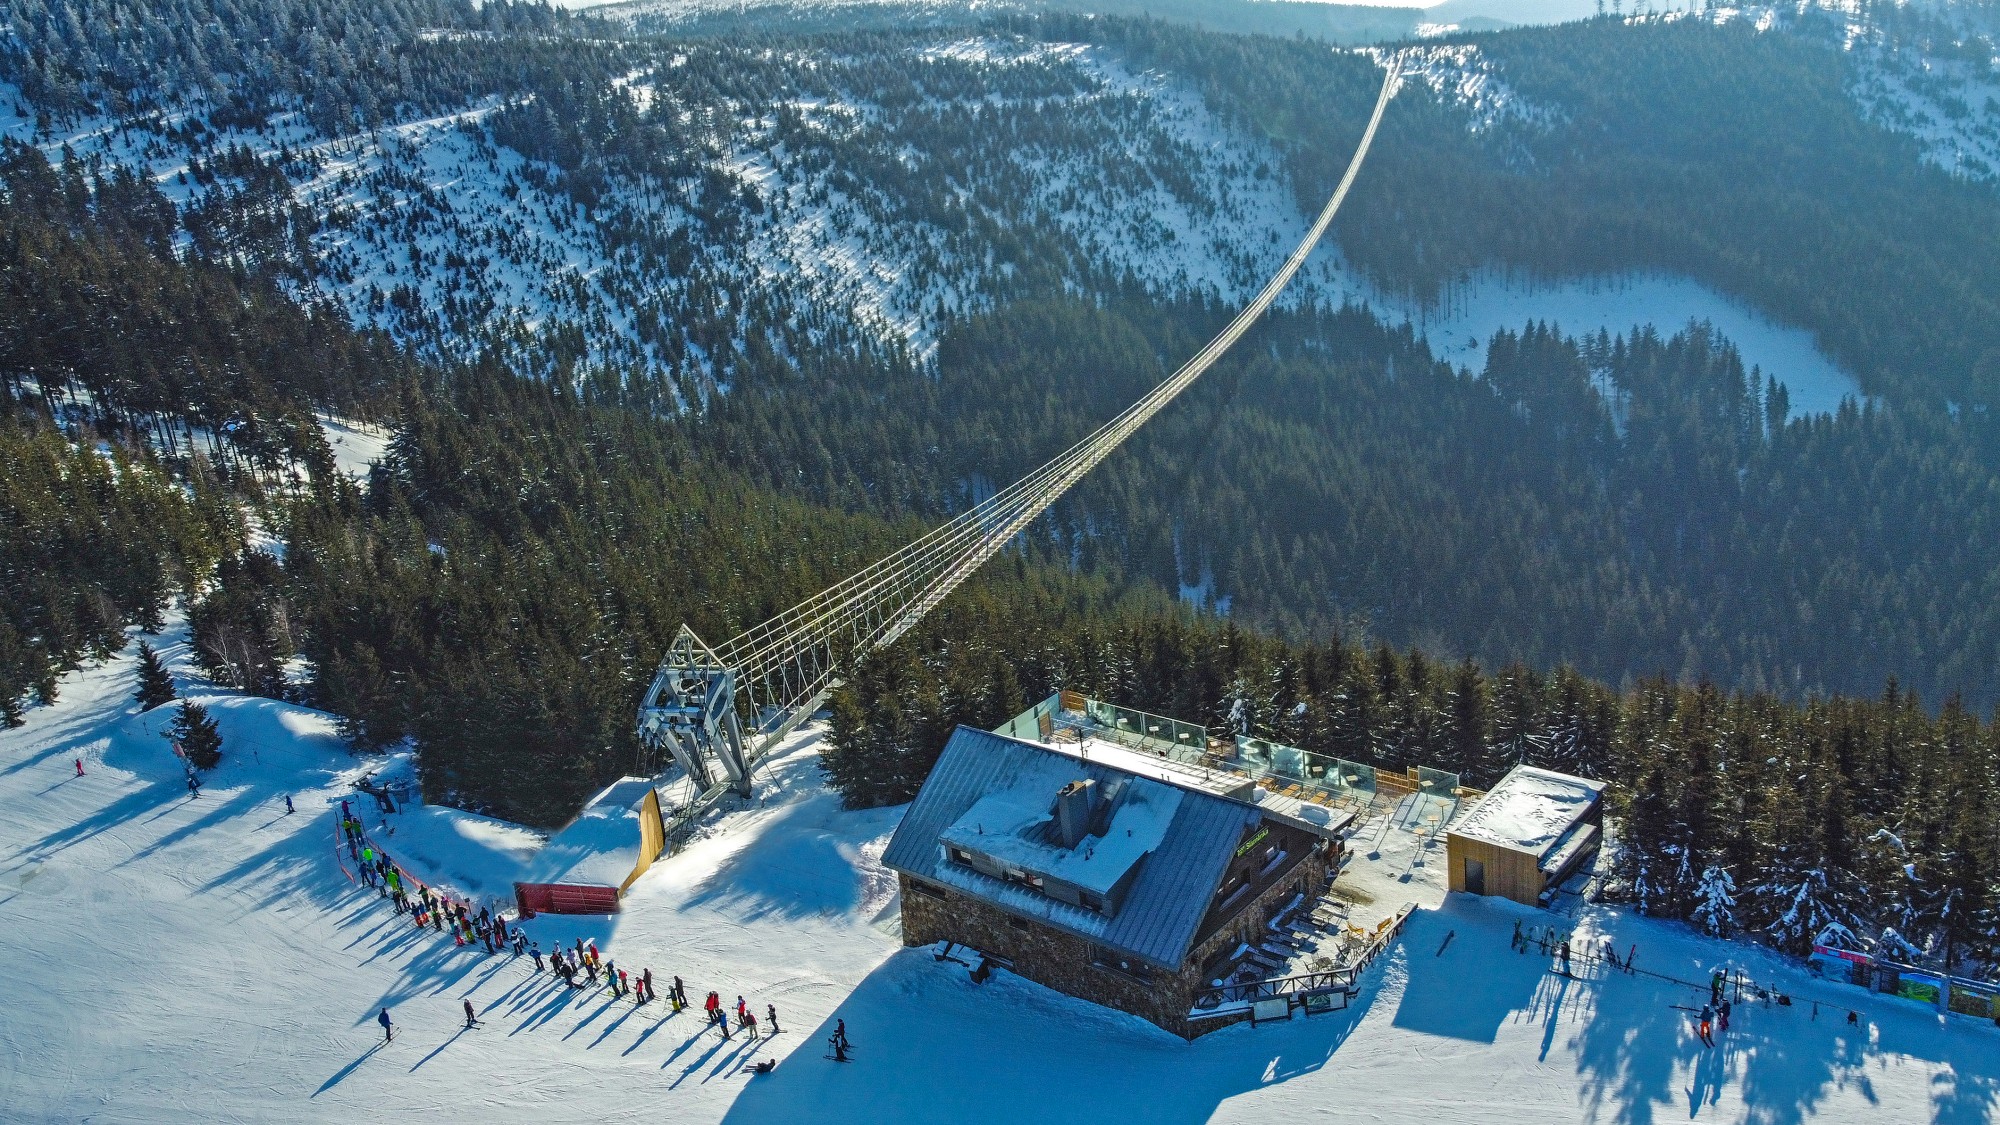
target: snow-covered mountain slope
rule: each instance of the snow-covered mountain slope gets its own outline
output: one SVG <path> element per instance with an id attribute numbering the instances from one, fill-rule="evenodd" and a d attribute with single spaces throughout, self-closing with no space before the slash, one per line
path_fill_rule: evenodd
<path id="1" fill-rule="evenodd" d="M 1762 33 L 1799 33 L 1836 38 L 1849 61 L 1848 93 L 1865 116 L 1884 127 L 1914 137 L 1926 161 L 1972 180 L 2000 179 L 2000 31 L 1972 10 L 1949 5 L 1900 9 L 1902 14 L 1877 18 L 1885 9 L 1865 11 L 1847 0 L 1810 0 L 1799 4 L 1718 5 L 1631 16 L 1627 21 L 1698 19 L 1749 24 Z M 1475 41 L 1378 49 L 1378 55 L 1395 54 L 1412 74 L 1462 111 L 1470 131 L 1479 134 L 1504 121 L 1542 128 L 1564 119 L 1561 107 L 1533 105 L 1509 87 L 1504 72 Z"/>
<path id="2" fill-rule="evenodd" d="M 1846 45 L 1857 63 L 1851 93 L 1873 121 L 1918 139 L 1924 159 L 1960 176 L 1989 182 L 2000 178 L 2000 19 L 1978 19 L 1975 11 L 1946 5 L 1937 9 L 1937 20 L 1899 34 L 1849 21 Z"/>
<path id="3" fill-rule="evenodd" d="M 577 136 L 602 152 L 575 159 L 531 92 L 496 92 L 455 112 L 344 136 L 322 136 L 293 111 L 254 126 L 219 127 L 200 101 L 120 119 L 88 118 L 38 130 L 16 91 L 0 90 L 0 133 L 93 161 L 144 169 L 186 210 L 222 210 L 264 190 L 263 211 L 302 227 L 313 254 L 299 287 L 439 354 L 464 355 L 498 342 L 531 369 L 659 380 L 683 399 L 720 371 L 717 356 L 747 351 L 753 325 L 783 324 L 780 351 L 873 342 L 926 355 L 944 318 L 1031 285 L 1090 292 L 1133 281 L 1162 296 L 1240 301 L 1259 284 L 1305 226 L 1282 182 L 1276 155 L 1158 74 L 1134 73 L 1104 49 L 993 37 L 892 40 L 881 50 L 774 52 L 706 43 L 627 48 L 630 71 L 601 88 L 573 92 L 588 117 Z M 749 73 L 768 99 L 717 93 L 714 75 Z"/>
<path id="4" fill-rule="evenodd" d="M 848 812 L 819 782 L 810 737 L 775 761 L 763 804 L 721 817 L 708 837 L 640 877 L 619 916 L 533 919 L 527 930 L 544 948 L 588 937 L 619 965 L 778 1012 L 782 1033 L 764 1044 L 699 1030 L 696 1016 L 568 988 L 513 957 L 489 957 L 414 926 L 344 873 L 332 812 L 357 775 L 382 762 L 343 754 L 325 714 L 212 689 L 193 672 L 177 623 L 161 647 L 182 686 L 220 717 L 227 755 L 198 800 L 186 797 L 175 760 L 154 733 L 166 716 L 133 714 L 131 653 L 63 679 L 59 702 L 0 735 L 0 952 L 10 979 L 0 1011 L 0 1120 L 26 1122 L 338 1121 L 439 1118 L 491 1121 L 1086 1122 L 1117 1114 L 1164 1122 L 1417 1120 L 1498 1125 L 1667 1120 L 1862 1123 L 1991 1121 L 2000 1084 L 2000 1029 L 1819 981 L 1757 951 L 1597 907 L 1569 917 L 1462 897 L 1416 914 L 1348 1010 L 1275 1025 L 1238 1026 L 1186 1044 L 1137 1021 L 1000 973 L 981 987 L 956 965 L 898 945 L 892 883 L 877 861 L 900 809 Z M 435 807 L 416 807 L 370 825 L 402 865 L 459 896 L 499 904 L 539 838 L 516 827 Z M 1689 1016 L 1707 990 L 1644 974 L 1550 976 L 1546 958 L 1512 950 L 1515 924 L 1575 930 L 1578 948 L 1635 949 L 1638 968 L 1695 983 L 1720 964 L 1740 969 L 1792 999 L 1745 1002 L 1714 1050 L 1696 1044 Z M 1432 903 L 1426 858 L 1382 850 L 1401 871 L 1343 883 L 1354 897 L 1408 895 Z M 851 1065 L 825 1060 L 821 1043 L 841 1019 L 856 1047 Z M 399 1032 L 385 1045 L 373 1018 L 386 1005 Z M 464 1028 L 462 1000 L 480 1010 L 480 1026 Z M 775 1057 L 771 1075 L 751 1076 L 748 1063 Z"/>

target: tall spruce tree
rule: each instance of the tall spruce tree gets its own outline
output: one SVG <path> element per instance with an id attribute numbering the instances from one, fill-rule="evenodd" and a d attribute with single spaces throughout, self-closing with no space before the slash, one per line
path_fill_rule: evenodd
<path id="1" fill-rule="evenodd" d="M 143 710 L 148 710 L 177 698 L 177 693 L 170 675 L 154 649 L 142 640 L 139 646 L 138 686 L 134 697 Z"/>
<path id="2" fill-rule="evenodd" d="M 183 701 L 167 735 L 194 769 L 207 770 L 219 764 L 223 753 L 223 744 L 217 723 L 204 706 L 190 701 Z"/>

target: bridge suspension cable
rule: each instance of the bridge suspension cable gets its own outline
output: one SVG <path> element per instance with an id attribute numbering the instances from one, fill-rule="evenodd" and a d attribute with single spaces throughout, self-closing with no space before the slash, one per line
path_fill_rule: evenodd
<path id="1" fill-rule="evenodd" d="M 1043 466 L 897 551 L 713 649 L 683 625 L 662 661 L 637 716 L 645 773 L 657 770 L 660 750 L 669 752 L 694 784 L 696 795 L 667 825 L 669 846 L 729 789 L 749 795 L 753 768 L 764 754 L 825 701 L 846 661 L 892 644 L 1129 437 L 1194 382 L 1251 328 L 1300 270 L 1330 225 L 1359 172 L 1400 78 L 1392 58 L 1370 118 L 1340 182 L 1306 234 L 1276 273 L 1220 333 L 1157 387 Z"/>

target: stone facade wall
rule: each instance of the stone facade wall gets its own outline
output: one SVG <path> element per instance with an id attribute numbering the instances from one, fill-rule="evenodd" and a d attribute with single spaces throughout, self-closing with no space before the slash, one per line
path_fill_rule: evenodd
<path id="1" fill-rule="evenodd" d="M 1146 966 L 1147 980 L 1093 963 L 1105 948 L 1037 921 L 1021 918 L 953 887 L 900 875 L 904 943 L 915 948 L 949 940 L 1011 963 L 1014 973 L 1066 994 L 1133 1014 L 1188 1039 L 1237 1021 L 1226 1016 L 1190 1022 L 1187 1017 L 1196 993 L 1209 985 L 1201 970 L 1215 952 L 1257 935 L 1273 914 L 1302 889 L 1310 899 L 1324 890 L 1334 852 L 1316 850 L 1307 854 L 1282 878 L 1246 903 L 1236 916 L 1197 946 L 1177 973 Z"/>

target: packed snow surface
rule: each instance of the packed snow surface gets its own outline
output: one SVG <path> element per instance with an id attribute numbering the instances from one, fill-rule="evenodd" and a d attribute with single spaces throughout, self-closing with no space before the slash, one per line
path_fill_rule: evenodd
<path id="1" fill-rule="evenodd" d="M 876 862 L 901 810 L 846 811 L 819 783 L 812 734 L 774 760 L 761 802 L 718 819 L 707 836 L 641 877 L 616 917 L 535 919 L 526 928 L 543 949 L 587 936 L 621 967 L 681 976 L 696 1002 L 710 990 L 777 1008 L 782 1033 L 763 1044 L 701 1030 L 697 1016 L 569 989 L 520 960 L 468 951 L 412 926 L 346 874 L 334 841 L 333 810 L 357 775 L 390 763 L 345 755 L 326 714 L 215 690 L 197 676 L 178 623 L 160 645 L 183 691 L 215 707 L 228 756 L 192 801 L 158 732 L 172 709 L 135 714 L 132 653 L 63 679 L 59 702 L 0 735 L 0 957 L 10 976 L 0 1014 L 0 1122 L 375 1121 L 1096 1122 L 1110 1112 L 1164 1122 L 1303 1120 L 1548 1125 L 1552 1122 L 1990 1122 L 2000 1086 L 2000 1030 L 1807 977 L 1790 962 L 1606 908 L 1580 908 L 1572 918 L 1460 895 L 1416 913 L 1347 1011 L 1255 1028 L 1240 1025 L 1187 1044 L 1135 1020 L 1000 973 L 981 987 L 960 967 L 898 944 L 893 880 Z M 400 864 L 461 896 L 499 904 L 539 842 L 535 833 L 437 807 L 417 807 L 370 826 Z M 1696 1045 L 1687 1013 L 1707 992 L 1643 975 L 1567 980 L 1509 946 L 1514 925 L 1574 929 L 1583 949 L 1608 941 L 1650 971 L 1696 983 L 1725 963 L 1783 987 L 1792 1005 L 1744 1004 L 1714 1051 Z M 1339 885 L 1365 923 L 1404 902 L 1440 903 L 1438 842 L 1418 798 L 1362 829 Z M 844 1019 L 856 1061 L 831 1063 L 821 1044 Z M 386 1045 L 372 1020 L 385 1004 L 400 1030 Z M 480 1009 L 481 1026 L 463 1028 L 462 998 Z M 781 1065 L 753 1078 L 746 1064 L 767 1057 Z"/>
<path id="2" fill-rule="evenodd" d="M 1540 856 L 1583 816 L 1602 790 L 1602 783 L 1526 766 L 1517 766 L 1463 817 L 1452 824 L 1454 833 Z"/>
<path id="3" fill-rule="evenodd" d="M 625 778 L 597 794 L 572 822 L 550 838 L 523 876 L 523 882 L 623 887 L 640 860 L 642 803 L 651 785 L 645 778 Z"/>

